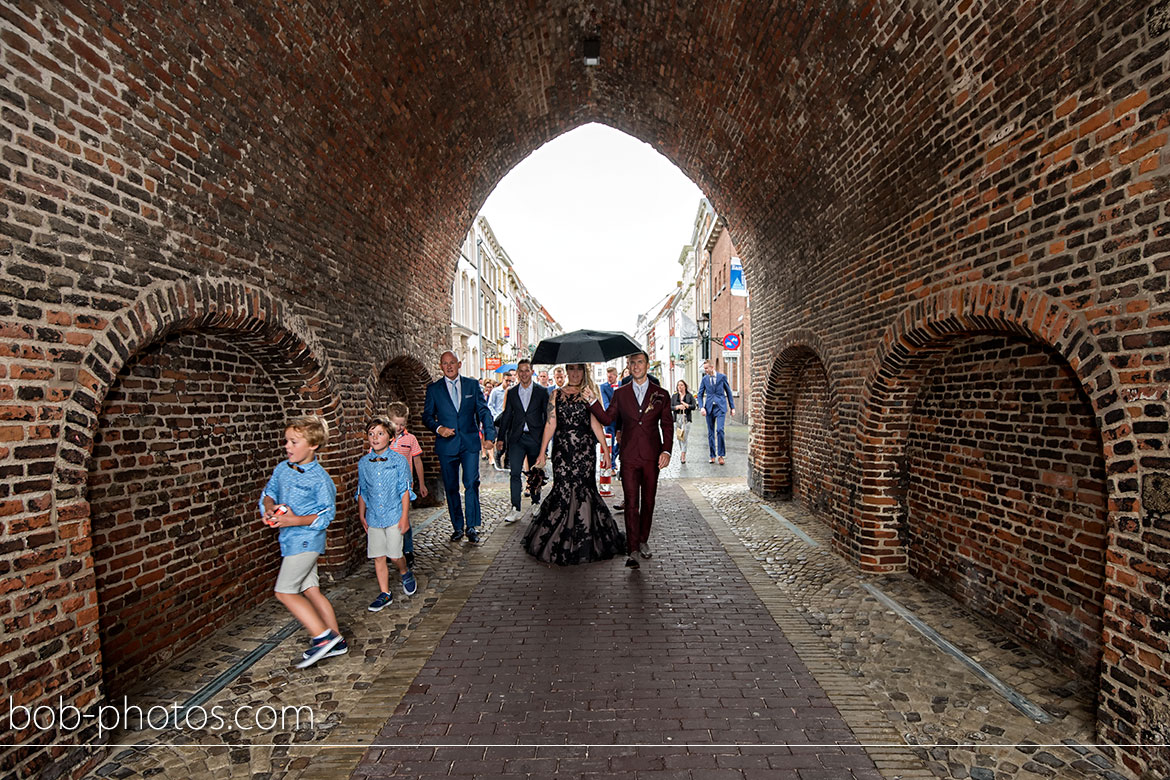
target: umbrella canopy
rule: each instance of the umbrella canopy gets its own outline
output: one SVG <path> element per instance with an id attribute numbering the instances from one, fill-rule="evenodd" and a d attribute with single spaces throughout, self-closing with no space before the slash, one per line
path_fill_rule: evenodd
<path id="1" fill-rule="evenodd" d="M 538 364 L 590 363 L 603 362 L 641 351 L 642 347 L 624 332 L 599 331 L 585 329 L 545 339 L 538 344 L 531 361 Z"/>
<path id="2" fill-rule="evenodd" d="M 509 371 L 514 370 L 518 367 L 516 363 L 506 363 L 508 364 L 503 364 L 496 369 L 495 369 L 494 373 L 505 373 Z"/>

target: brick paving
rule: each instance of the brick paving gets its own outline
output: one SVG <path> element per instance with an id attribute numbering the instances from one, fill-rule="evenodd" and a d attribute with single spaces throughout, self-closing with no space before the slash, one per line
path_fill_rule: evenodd
<path id="1" fill-rule="evenodd" d="M 863 576 L 830 550 L 830 530 L 798 502 L 762 502 L 742 484 L 695 482 L 688 484 L 689 491 L 708 500 L 712 513 L 729 525 L 728 549 L 740 543 L 799 623 L 818 637 L 820 647 L 885 717 L 937 777 L 982 780 L 1037 780 L 1041 778 L 1123 780 L 1131 775 L 1094 747 L 1093 682 L 1019 644 L 1002 628 L 965 610 L 948 596 L 907 575 Z M 860 588 L 864 581 L 878 586 L 997 676 L 1054 715 L 1055 723 L 1042 725 L 1028 718 Z M 767 512 L 768 505 L 820 545 L 809 546 Z"/>
<path id="2" fill-rule="evenodd" d="M 779 522 L 745 486 L 747 428 L 729 424 L 726 467 L 698 458 L 668 468 L 654 536 L 661 554 L 632 575 L 618 561 L 553 570 L 528 559 L 517 547 L 525 523 L 504 526 L 507 475 L 484 468 L 485 545 L 448 545 L 449 525 L 442 511 L 418 537 L 420 592 L 373 616 L 364 609 L 371 595 L 372 571 L 364 570 L 328 587 L 353 651 L 301 673 L 288 667 L 303 645 L 299 632 L 238 677 L 206 705 L 314 704 L 315 724 L 284 732 L 178 731 L 123 733 L 93 777 L 124 779 L 166 777 L 302 780 L 384 776 L 545 776 L 838 778 L 882 776 L 888 780 L 929 777 L 986 780 L 1054 778 L 1117 780 L 1131 776 L 1086 744 L 1093 741 L 1092 690 L 946 597 L 910 577 L 868 578 L 1058 718 L 1053 726 L 1038 728 L 859 589 L 860 575 L 828 549 L 826 527 L 796 503 L 769 504 L 822 546 L 812 549 Z M 150 680 L 132 700 L 143 705 L 183 700 L 285 624 L 289 616 L 269 603 L 242 617 Z M 837 733 L 844 723 L 849 743 L 862 742 L 867 750 L 738 745 L 787 728 Z M 836 708 L 841 717 L 793 724 L 792 684 L 812 711 Z M 645 641 L 652 659 L 633 653 L 636 636 Z M 475 690 L 440 696 L 439 683 Z M 366 748 L 392 742 L 422 747 Z M 731 672 L 732 687 L 719 683 L 722 672 Z M 731 748 L 709 747 L 724 738 Z"/>
<path id="3" fill-rule="evenodd" d="M 679 485 L 663 483 L 653 534 L 656 557 L 633 572 L 619 560 L 559 569 L 534 562 L 515 544 L 506 545 L 379 735 L 378 745 L 475 745 L 471 748 L 371 748 L 353 777 L 432 777 L 476 773 L 571 777 L 729 777 L 859 778 L 881 777 L 870 759 L 858 743 L 749 584 L 739 574 Z M 736 747 L 751 744 L 788 745 L 750 752 Z M 627 749 L 585 749 L 582 745 L 627 745 Z"/>
<path id="4" fill-rule="evenodd" d="M 494 486 L 484 491 L 483 545 L 449 544 L 450 525 L 445 512 L 419 511 L 418 519 L 434 518 L 416 534 L 418 593 L 406 599 L 396 585 L 393 605 L 376 614 L 365 609 L 376 590 L 371 563 L 339 582 L 324 585 L 351 649 L 347 655 L 323 660 L 309 670 L 299 671 L 291 666 L 305 646 L 301 629 L 234 679 L 203 706 L 231 713 L 242 707 L 313 707 L 314 719 L 286 729 L 180 728 L 114 732 L 108 756 L 88 777 L 125 779 L 154 777 L 292 779 L 319 762 L 320 747 L 343 733 L 348 743 L 369 738 L 393 708 L 372 700 L 379 686 L 410 672 L 412 656 L 425 656 L 470 594 L 480 572 L 512 529 L 499 521 L 507 507 L 506 493 Z M 185 701 L 290 622 L 289 614 L 274 599 L 254 609 L 200 643 L 130 694 L 129 700 L 143 709 Z M 383 713 L 365 737 L 351 730 L 363 705 Z M 499 483 L 498 473 L 486 471 L 485 482 Z"/>

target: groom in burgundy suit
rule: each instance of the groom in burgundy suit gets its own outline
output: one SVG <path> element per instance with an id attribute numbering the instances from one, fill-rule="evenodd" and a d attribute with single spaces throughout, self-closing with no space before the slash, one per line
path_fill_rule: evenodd
<path id="1" fill-rule="evenodd" d="M 590 408 L 593 415 L 606 426 L 620 419 L 622 431 L 620 473 L 624 496 L 624 508 L 629 555 L 625 563 L 626 567 L 640 567 L 635 552 L 645 559 L 653 557 L 648 542 L 660 470 L 669 465 L 673 441 L 673 423 L 669 394 L 659 386 L 650 382 L 647 376 L 648 358 L 646 352 L 637 352 L 628 359 L 633 381 L 616 389 L 607 410 L 596 400 Z"/>

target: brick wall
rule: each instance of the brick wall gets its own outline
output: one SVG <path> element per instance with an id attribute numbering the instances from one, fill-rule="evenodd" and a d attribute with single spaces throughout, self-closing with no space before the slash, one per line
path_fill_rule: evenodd
<path id="1" fill-rule="evenodd" d="M 140 352 L 108 393 L 100 416 L 89 479 L 94 566 L 101 629 L 103 683 L 109 696 L 117 697 L 186 650 L 194 637 L 204 636 L 270 595 L 281 558 L 273 531 L 257 521 L 255 502 L 282 454 L 284 410 L 274 387 L 258 364 L 222 340 L 202 334 L 186 334 Z"/>
<path id="2" fill-rule="evenodd" d="M 845 54 L 822 64 L 843 92 L 829 124 L 800 107 L 783 114 L 790 127 L 801 127 L 803 160 L 817 159 L 806 178 L 786 178 L 791 187 L 768 216 L 747 207 L 744 190 L 715 200 L 737 238 L 752 294 L 756 365 L 753 395 L 765 423 L 753 435 L 750 484 L 762 492 L 785 492 L 781 469 L 793 454 L 785 411 L 768 415 L 789 385 L 792 356 L 804 348 L 821 356 L 836 405 L 841 499 L 832 518 L 837 549 L 869 571 L 902 571 L 912 565 L 901 520 L 906 500 L 906 435 L 915 428 L 909 413 L 929 372 L 960 337 L 992 332 L 1049 348 L 1086 395 L 1101 442 L 1107 531 L 1102 586 L 1095 594 L 1092 568 L 1084 568 L 1083 598 L 1059 643 L 1083 645 L 1075 661 L 1088 665 L 1095 598 L 1101 614 L 1098 737 L 1103 743 L 1165 742 L 1170 724 L 1164 693 L 1170 677 L 1163 605 L 1170 541 L 1165 529 L 1167 515 L 1142 487 L 1170 470 L 1165 446 L 1170 395 L 1170 242 L 1166 241 L 1170 82 L 1166 82 L 1167 2 L 1108 4 L 966 4 L 930 16 L 884 8 L 872 20 L 881 31 L 861 59 L 873 65 L 863 76 L 850 75 Z M 967 523 L 1003 515 L 999 491 L 980 482 L 966 497 Z M 1134 772 L 1170 773 L 1164 750 L 1126 747 L 1118 755 Z M 1066 562 L 1041 547 L 1004 564 L 1058 568 Z M 1044 511 L 1048 485 L 1027 494 L 1032 517 Z M 1079 448 L 1085 441 L 1053 436 L 1057 452 Z M 988 583 L 987 590 L 969 589 L 970 597 L 984 602 L 1004 583 Z M 1052 593 L 1051 622 L 1061 622 L 1060 593 Z M 991 447 L 989 463 L 1009 454 Z M 1038 639 L 1055 626 L 1033 628 Z"/>
<path id="3" fill-rule="evenodd" d="M 998 338 L 969 337 L 956 344 L 930 372 L 915 402 L 906 445 L 905 537 L 911 572 L 951 593 L 960 601 L 1008 626 L 1012 633 L 1087 676 L 1095 676 L 1100 656 L 1106 517 L 1105 467 L 1095 414 L 1076 377 L 1060 357 L 1037 345 Z"/>
<path id="4" fill-rule="evenodd" d="M 810 354 L 797 376 L 792 393 L 792 413 L 791 446 L 793 495 L 823 516 L 830 518 L 830 501 L 833 489 L 832 479 L 834 474 L 833 461 L 834 439 L 832 435 L 827 376 L 822 365 Z"/>

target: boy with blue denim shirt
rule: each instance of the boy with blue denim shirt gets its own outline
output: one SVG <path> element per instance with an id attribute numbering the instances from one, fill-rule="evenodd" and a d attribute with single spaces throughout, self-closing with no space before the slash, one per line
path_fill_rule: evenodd
<path id="1" fill-rule="evenodd" d="M 391 426 L 392 439 L 389 446 L 393 450 L 403 455 L 413 466 L 418 479 L 419 488 L 417 495 L 425 498 L 429 495 L 425 481 L 424 468 L 422 460 L 422 450 L 416 437 L 407 431 L 406 427 L 409 416 L 409 408 L 404 402 L 394 401 L 387 408 L 387 419 Z M 413 527 L 406 532 L 404 539 L 404 551 L 407 567 L 412 569 L 414 560 L 413 545 Z"/>
<path id="2" fill-rule="evenodd" d="M 418 590 L 413 574 L 408 570 L 403 548 L 404 537 L 410 528 L 409 519 L 410 501 L 416 497 L 411 488 L 413 483 L 410 460 L 390 447 L 392 427 L 388 419 L 376 418 L 366 427 L 371 450 L 359 460 L 357 493 L 359 517 L 367 534 L 367 556 L 374 561 L 376 578 L 381 591 L 368 608 L 371 612 L 379 611 L 392 602 L 386 558 L 394 563 L 400 575 L 404 591 L 408 597 Z"/>
<path id="3" fill-rule="evenodd" d="M 335 515 L 336 488 L 331 478 L 315 459 L 316 451 L 327 440 L 327 431 L 323 420 L 313 415 L 288 420 L 285 431 L 285 451 L 288 459 L 277 465 L 262 494 L 259 505 L 265 523 L 278 529 L 282 563 L 274 590 L 277 598 L 312 636 L 310 646 L 296 666 L 304 669 L 324 657 L 343 654 L 349 650 L 341 636 L 333 606 L 320 590 L 317 572 L 317 558 L 325 552 L 325 530 Z"/>

